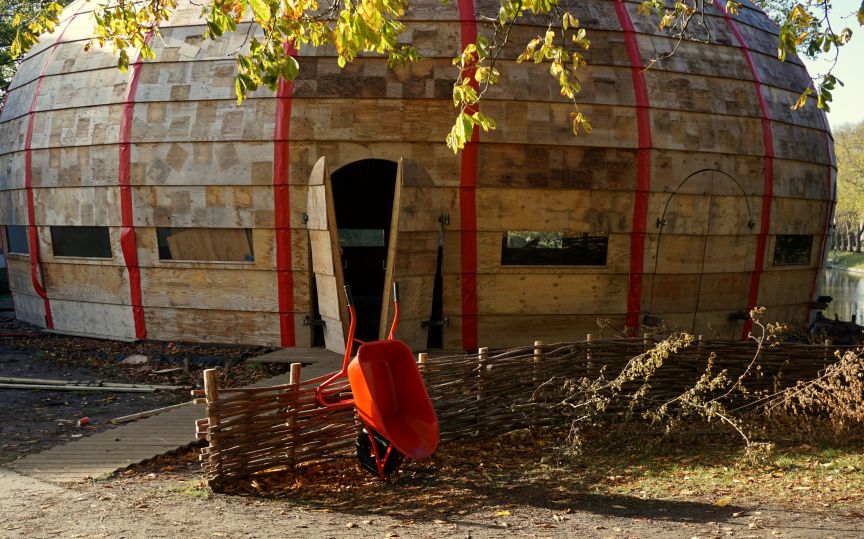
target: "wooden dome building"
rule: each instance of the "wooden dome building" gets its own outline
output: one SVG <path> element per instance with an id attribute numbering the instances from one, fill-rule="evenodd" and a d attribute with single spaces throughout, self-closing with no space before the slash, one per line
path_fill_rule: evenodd
<path id="1" fill-rule="evenodd" d="M 654 22 L 636 14 L 637 2 L 582 0 L 571 6 L 592 41 L 578 99 L 595 128 L 588 137 L 570 134 L 570 104 L 561 98 L 546 66 L 515 62 L 516 46 L 500 64 L 501 84 L 489 92 L 480 107 L 499 124 L 455 157 L 443 143 L 453 118 L 451 85 L 457 74 L 450 61 L 478 30 L 478 14 L 497 14 L 498 2 L 417 0 L 407 18 L 407 33 L 425 59 L 410 67 L 389 71 L 381 58 L 360 58 L 341 72 L 326 51 L 302 50 L 300 77 L 274 94 L 264 88 L 240 106 L 234 98 L 234 53 L 247 34 L 241 30 L 218 41 L 202 40 L 201 8 L 184 0 L 153 46 L 157 57 L 120 73 L 110 50 L 82 50 L 92 31 L 91 4 L 77 0 L 63 12 L 61 25 L 28 54 L 10 88 L 0 120 L 0 222 L 18 318 L 59 332 L 102 337 L 342 347 L 345 307 L 338 290 L 342 281 L 353 285 L 361 318 L 361 338 L 374 338 L 383 330 L 390 280 L 402 283 L 401 337 L 414 347 L 474 348 L 582 338 L 604 320 L 619 328 L 657 320 L 687 331 L 740 339 L 747 329 L 746 314 L 751 306 L 767 306 L 770 318 L 804 325 L 811 314 L 832 205 L 834 169 L 831 137 L 823 114 L 810 102 L 803 111 L 789 110 L 809 77 L 798 58 L 777 61 L 775 24 L 749 3 L 732 19 L 718 9 L 707 17 L 713 43 L 684 42 L 672 57 L 642 68 L 675 44 L 655 31 Z M 513 43 L 523 43 L 545 28 L 546 21 L 528 21 L 513 30 Z"/>

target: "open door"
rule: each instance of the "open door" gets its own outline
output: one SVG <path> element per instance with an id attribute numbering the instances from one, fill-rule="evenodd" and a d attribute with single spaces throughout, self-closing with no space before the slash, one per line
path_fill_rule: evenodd
<path id="1" fill-rule="evenodd" d="M 410 161 L 400 159 L 398 165 L 388 246 L 379 339 L 385 339 L 392 319 L 392 281 L 400 284 L 400 319 L 396 337 L 406 343 L 412 350 L 425 349 L 427 345 L 430 318 L 432 314 L 433 292 L 438 263 L 439 244 L 441 240 L 442 209 L 438 203 L 438 191 L 424 170 Z"/>
<path id="2" fill-rule="evenodd" d="M 344 282 L 335 215 L 331 181 L 325 157 L 321 157 L 315 165 L 310 176 L 307 199 L 308 230 L 312 256 L 312 270 L 316 284 L 319 313 L 324 324 L 324 339 L 326 349 L 340 354 L 344 353 L 347 330 L 347 306 L 342 292 Z"/>

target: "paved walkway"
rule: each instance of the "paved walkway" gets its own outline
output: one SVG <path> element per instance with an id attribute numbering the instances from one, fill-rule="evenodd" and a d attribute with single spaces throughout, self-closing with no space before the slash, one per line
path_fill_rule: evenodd
<path id="1" fill-rule="evenodd" d="M 6 465 L 13 470 L 46 481 L 58 483 L 78 482 L 90 478 L 98 478 L 143 461 L 187 446 L 196 442 L 195 421 L 206 415 L 204 407 L 188 404 L 164 413 L 136 421 L 25 457 Z M 285 349 L 272 353 L 273 358 L 286 363 L 296 361 L 304 363 L 302 378 L 307 379 L 338 370 L 341 366 L 342 357 L 333 353 L 319 350 Z M 288 383 L 288 373 L 256 383 L 256 387 Z M 257 363 L 267 358 L 256 358 Z"/>

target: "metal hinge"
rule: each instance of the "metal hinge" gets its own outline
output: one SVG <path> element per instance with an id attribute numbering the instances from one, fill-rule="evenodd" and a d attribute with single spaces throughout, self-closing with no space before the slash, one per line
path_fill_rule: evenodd
<path id="1" fill-rule="evenodd" d="M 303 326 L 317 326 L 326 327 L 326 321 L 322 320 L 316 320 L 312 319 L 309 315 L 305 315 L 303 321 Z"/>
<path id="2" fill-rule="evenodd" d="M 308 224 L 309 218 L 308 214 L 306 212 L 302 212 L 301 215 L 301 222 L 304 224 Z"/>
<path id="3" fill-rule="evenodd" d="M 449 225 L 450 223 L 450 219 L 449 214 L 445 213 L 441 213 L 438 218 L 438 222 L 444 225 Z"/>
<path id="4" fill-rule="evenodd" d="M 425 320 L 421 321 L 421 327 L 425 328 L 432 327 L 449 327 L 449 317 L 444 317 L 443 319 L 437 320 Z"/>

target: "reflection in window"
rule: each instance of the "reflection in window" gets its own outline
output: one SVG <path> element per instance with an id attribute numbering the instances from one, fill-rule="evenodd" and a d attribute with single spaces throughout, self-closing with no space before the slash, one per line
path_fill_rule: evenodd
<path id="1" fill-rule="evenodd" d="M 157 237 L 160 260 L 203 261 L 240 262 L 249 262 L 254 261 L 251 229 L 235 228 L 157 228 Z"/>
<path id="2" fill-rule="evenodd" d="M 52 247 L 54 256 L 61 257 L 73 257 L 102 258 L 109 259 L 113 258 L 108 227 L 100 226 L 51 226 Z"/>
<path id="3" fill-rule="evenodd" d="M 509 231 L 503 234 L 501 265 L 562 265 L 585 266 L 605 266 L 607 261 L 608 241 L 608 234 L 592 234 L 586 233 L 567 235 L 560 232 L 538 231 Z"/>
<path id="4" fill-rule="evenodd" d="M 7 238 L 7 242 L 10 254 L 14 254 L 29 255 L 29 245 L 27 237 L 27 227 L 23 225 L 7 225 L 6 228 Z"/>
<path id="5" fill-rule="evenodd" d="M 812 235 L 777 235 L 776 237 L 773 261 L 773 265 L 805 265 L 809 264 L 810 260 L 812 241 Z"/>
<path id="6" fill-rule="evenodd" d="M 340 229 L 338 230 L 339 242 L 341 247 L 385 247 L 385 235 L 383 229 Z"/>

